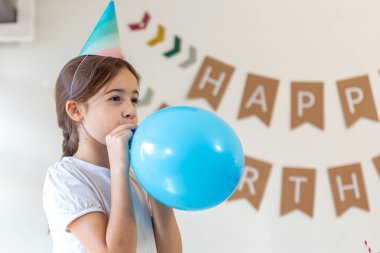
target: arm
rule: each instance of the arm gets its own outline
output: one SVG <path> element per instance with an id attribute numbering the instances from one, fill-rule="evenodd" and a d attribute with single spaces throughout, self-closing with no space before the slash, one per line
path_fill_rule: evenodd
<path id="1" fill-rule="evenodd" d="M 179 229 L 176 220 L 173 209 L 164 205 L 163 205 L 151 197 L 149 197 L 151 201 L 152 205 L 152 209 L 153 217 L 152 215 L 155 240 L 158 253 L 182 253 L 182 241 Z"/>
<path id="2" fill-rule="evenodd" d="M 84 246 L 88 250 L 92 253 L 123 253 L 136 252 L 136 243 L 137 239 L 135 217 L 132 202 L 129 180 L 129 169 L 130 165 L 128 149 L 126 146 L 131 134 L 131 125 L 123 125 L 114 129 L 106 138 L 111 172 L 111 205 L 110 216 L 108 222 L 105 214 L 97 212 L 87 214 L 78 218 L 68 225 L 69 229 L 74 235 Z"/>

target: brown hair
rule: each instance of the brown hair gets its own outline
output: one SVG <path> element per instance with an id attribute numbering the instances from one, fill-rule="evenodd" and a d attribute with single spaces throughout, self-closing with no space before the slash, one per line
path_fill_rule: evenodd
<path id="1" fill-rule="evenodd" d="M 78 148 L 79 136 L 77 128 L 77 123 L 72 120 L 68 115 L 66 111 L 66 102 L 69 100 L 73 100 L 81 103 L 85 102 L 99 91 L 109 81 L 118 74 L 121 69 L 125 68 L 129 69 L 139 83 L 139 77 L 132 65 L 123 59 L 110 57 L 91 55 L 86 56 L 79 56 L 69 61 L 63 68 L 60 73 L 56 83 L 55 90 L 56 114 L 57 114 L 58 126 L 63 130 L 63 140 L 62 147 L 63 153 L 62 157 L 67 156 L 71 156 L 75 154 Z"/>

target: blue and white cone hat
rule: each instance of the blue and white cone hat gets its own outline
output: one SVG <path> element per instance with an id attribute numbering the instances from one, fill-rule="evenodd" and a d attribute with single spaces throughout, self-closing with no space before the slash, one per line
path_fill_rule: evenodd
<path id="1" fill-rule="evenodd" d="M 94 55 L 109 56 L 117 58 L 123 58 L 123 55 L 120 43 L 120 39 L 117 20 L 116 16 L 115 5 L 113 0 L 111 0 L 107 8 L 98 22 L 96 26 L 88 40 L 80 53 L 81 56 L 90 54 Z"/>

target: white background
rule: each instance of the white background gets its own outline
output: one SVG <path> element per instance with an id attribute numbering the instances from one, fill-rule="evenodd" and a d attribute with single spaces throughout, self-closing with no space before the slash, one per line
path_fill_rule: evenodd
<path id="1" fill-rule="evenodd" d="M 205 56 L 209 55 L 236 68 L 226 93 L 216 113 L 229 122 L 241 138 L 246 155 L 272 163 L 273 167 L 259 210 L 255 210 L 246 200 L 225 203 L 212 209 L 199 212 L 176 212 L 183 238 L 184 252 L 254 252 L 267 253 L 368 252 L 364 245 L 364 240 L 368 241 L 373 251 L 380 252 L 380 203 L 379 199 L 380 181 L 371 159 L 380 154 L 379 143 L 380 132 L 379 123 L 362 119 L 349 129 L 346 129 L 336 87 L 337 80 L 368 74 L 378 113 L 380 101 L 379 73 L 380 59 L 380 2 L 372 0 L 320 0 L 316 1 L 304 0 L 246 0 L 225 1 L 209 0 L 176 1 L 162 0 L 116 0 L 119 25 L 125 56 L 138 70 L 142 77 L 142 98 L 149 86 L 156 92 L 151 103 L 139 110 L 141 120 L 165 102 L 171 105 L 192 105 L 212 110 L 205 100 L 199 99 L 186 100 L 186 96 Z M 48 227 L 42 208 L 41 192 L 46 169 L 61 157 L 61 133 L 57 127 L 53 92 L 56 78 L 63 65 L 78 54 L 108 3 L 106 0 L 36 0 L 35 41 L 30 43 L 0 44 L 0 251 L 8 253 L 35 252 L 51 252 L 51 241 L 47 233 Z M 336 216 L 326 168 L 361 162 L 371 212 L 352 208 L 340 217 Z M 283 166 L 308 167 L 317 169 L 314 219 L 296 211 L 280 218 L 281 176 Z M 323 81 L 325 91 L 325 132 L 306 124 L 290 132 L 290 81 Z M 279 79 L 280 83 L 270 128 L 254 117 L 238 121 L 237 118 L 247 73 L 253 73 Z M 161 54 L 171 48 L 174 34 L 183 38 L 183 52 L 169 60 Z M 186 59 L 188 45 L 196 46 L 198 54 L 198 63 L 187 69 L 182 69 L 177 65 Z M 153 18 L 145 31 L 131 32 L 126 25 L 140 20 L 146 10 Z M 155 36 L 158 23 L 166 28 L 166 41 L 154 47 L 149 47 L 146 42 Z"/>

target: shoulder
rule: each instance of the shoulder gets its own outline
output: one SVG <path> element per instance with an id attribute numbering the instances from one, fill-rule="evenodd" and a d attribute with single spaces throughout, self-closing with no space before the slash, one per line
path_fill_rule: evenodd
<path id="1" fill-rule="evenodd" d="M 48 182 L 49 183 L 70 184 L 76 181 L 81 181 L 82 177 L 82 176 L 79 170 L 71 159 L 67 157 L 65 157 L 60 161 L 56 162 L 47 169 L 45 180 L 45 184 L 46 186 Z"/>
<path id="2" fill-rule="evenodd" d="M 56 199 L 63 199 L 70 195 L 77 194 L 84 191 L 87 187 L 86 181 L 80 171 L 73 162 L 69 159 L 62 158 L 62 160 L 57 162 L 50 166 L 47 170 L 43 188 L 43 197 L 44 201 Z"/>
<path id="3" fill-rule="evenodd" d="M 90 212 L 101 212 L 106 213 L 101 202 L 88 183 L 85 176 L 75 164 L 69 159 L 63 159 L 55 163 L 48 168 L 43 188 L 43 208 L 48 219 L 50 225 L 58 224 L 60 228 L 64 228 L 67 232 L 67 227 L 73 220 Z"/>
<path id="4" fill-rule="evenodd" d="M 55 163 L 48 168 L 43 188 L 43 204 L 46 209 L 69 212 L 87 209 L 91 206 L 100 206 L 97 196 L 89 184 L 87 178 L 75 164 L 72 160 L 63 158 L 61 161 Z"/>

